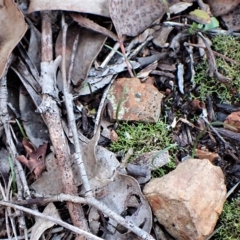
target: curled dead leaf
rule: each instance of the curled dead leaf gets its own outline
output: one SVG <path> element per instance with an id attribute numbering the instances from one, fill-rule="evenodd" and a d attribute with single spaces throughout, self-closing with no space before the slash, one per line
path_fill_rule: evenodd
<path id="1" fill-rule="evenodd" d="M 6 1 L 0 0 L 0 24 L 1 28 L 0 35 L 0 57 L 1 55 L 0 62 L 0 78 L 1 78 L 3 74 L 7 64 L 7 61 L 13 49 L 19 42 L 25 33 L 27 29 L 27 25 L 24 20 L 24 17 L 20 10 L 19 10 L 14 2 L 15 1 Z"/>
<path id="2" fill-rule="evenodd" d="M 20 162 L 29 168 L 30 172 L 32 172 L 33 173 L 35 178 L 38 178 L 45 169 L 45 158 L 47 147 L 47 143 L 45 143 L 41 145 L 37 148 L 35 149 L 33 145 L 29 142 L 24 139 L 22 143 L 27 153 L 26 156 L 22 155 L 16 157 Z"/>

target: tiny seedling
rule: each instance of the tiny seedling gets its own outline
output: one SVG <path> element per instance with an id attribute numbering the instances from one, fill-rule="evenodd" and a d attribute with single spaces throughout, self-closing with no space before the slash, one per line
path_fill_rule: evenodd
<path id="1" fill-rule="evenodd" d="M 12 189 L 13 193 L 16 193 L 17 191 L 16 176 L 15 172 L 14 167 L 13 161 L 11 157 L 8 157 L 9 164 L 10 166 L 12 181 Z"/>
<path id="2" fill-rule="evenodd" d="M 23 137 L 24 138 L 28 139 L 27 135 L 26 135 L 24 130 L 22 126 L 18 120 L 16 119 L 15 119 L 21 133 Z"/>
<path id="3" fill-rule="evenodd" d="M 215 17 L 211 17 L 211 23 L 206 24 L 202 24 L 194 22 L 191 25 L 189 29 L 189 33 L 191 34 L 195 34 L 196 32 L 200 31 L 204 32 L 212 30 L 218 27 L 219 27 L 219 23 L 217 19 Z"/>
<path id="4" fill-rule="evenodd" d="M 114 49 L 110 46 L 105 44 L 104 46 L 118 54 L 123 57 L 126 63 L 126 64 L 131 66 L 131 70 L 133 71 L 133 75 L 132 73 L 128 73 L 132 76 L 132 74 L 135 78 L 137 75 L 134 68 L 131 63 L 131 62 L 126 56 L 126 55 L 117 50 Z"/>

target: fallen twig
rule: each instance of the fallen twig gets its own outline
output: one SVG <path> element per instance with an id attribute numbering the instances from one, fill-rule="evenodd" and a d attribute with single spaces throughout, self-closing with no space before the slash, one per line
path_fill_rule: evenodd
<path id="1" fill-rule="evenodd" d="M 51 13 L 46 11 L 42 13 L 42 56 L 41 69 L 42 91 L 42 102 L 38 108 L 38 111 L 43 114 L 46 123 L 49 130 L 50 137 L 57 159 L 58 165 L 62 175 L 62 181 L 64 189 L 64 192 L 71 195 L 75 195 L 77 192 L 77 188 L 75 184 L 74 184 L 72 168 L 71 169 L 70 155 L 68 146 L 62 126 L 61 121 L 61 117 L 60 111 L 57 105 L 56 76 L 56 72 L 61 59 L 59 56 L 55 61 L 52 61 L 53 52 L 52 41 Z M 70 202 L 67 202 L 67 204 L 72 221 L 75 226 L 87 231 L 88 231 L 88 227 L 81 205 Z M 85 239 L 84 237 L 78 236 L 77 240 L 78 239 Z"/>
<path id="2" fill-rule="evenodd" d="M 69 125 L 72 132 L 73 136 L 75 151 L 74 157 L 79 168 L 79 171 L 81 176 L 82 182 L 86 192 L 86 196 L 93 196 L 93 194 L 89 183 L 88 178 L 83 161 L 82 160 L 82 150 L 79 143 L 77 127 L 75 121 L 75 119 L 73 111 L 73 98 L 72 94 L 69 93 L 69 89 L 67 80 L 66 75 L 66 54 L 65 56 L 66 50 L 66 43 L 67 25 L 64 20 L 64 15 L 62 18 L 62 26 L 63 30 L 62 39 L 63 46 L 62 47 L 62 62 L 61 66 L 62 76 L 63 86 L 63 90 L 67 112 L 68 120 Z"/>
<path id="3" fill-rule="evenodd" d="M 14 164 L 14 168 L 16 175 L 16 180 L 18 192 L 18 200 L 22 199 L 23 195 L 28 198 L 30 196 L 30 192 L 27 183 L 24 172 L 22 166 L 19 162 L 15 160 L 15 158 L 18 154 L 16 148 L 14 144 L 10 130 L 10 124 L 9 122 L 10 118 L 7 109 L 8 109 L 7 104 L 8 95 L 7 86 L 7 79 L 6 75 L 12 61 L 12 55 L 11 55 L 8 60 L 8 64 L 2 77 L 0 80 L 0 120 L 3 125 L 5 133 L 7 145 L 6 146 L 9 152 L 11 157 L 14 161 L 15 165 Z M 19 213 L 18 223 L 19 221 L 19 227 L 23 232 L 26 240 L 27 238 L 27 230 L 25 220 L 23 215 Z"/>
<path id="4" fill-rule="evenodd" d="M 90 240 L 102 240 L 102 238 L 100 238 L 90 233 L 80 229 L 77 227 L 71 225 L 61 220 L 55 218 L 51 216 L 38 212 L 25 207 L 19 206 L 10 202 L 0 201 L 0 205 L 17 209 L 38 217 L 44 218 L 44 219 L 52 221 L 57 224 L 70 230 L 76 233 L 88 238 Z"/>
<path id="5" fill-rule="evenodd" d="M 135 233 L 135 234 L 143 239 L 148 240 L 154 240 L 154 238 L 149 234 L 135 225 L 134 223 L 128 220 L 117 214 L 110 209 L 103 203 L 92 197 L 88 197 L 86 198 L 75 196 L 65 194 L 61 194 L 59 195 L 42 197 L 34 199 L 28 200 L 18 201 L 17 204 L 22 204 L 20 205 L 35 203 L 43 203 L 56 202 L 61 201 L 59 202 L 66 201 L 71 201 L 75 203 L 88 204 L 92 206 L 101 211 L 109 217 L 113 219 L 126 228 Z"/>
<path id="6" fill-rule="evenodd" d="M 212 51 L 214 55 L 223 59 L 229 62 L 238 66 L 240 66 L 240 63 L 224 55 L 213 50 Z M 206 49 L 206 47 L 198 44 L 189 43 L 185 42 L 184 45 L 187 46 L 192 46 L 194 47 Z"/>

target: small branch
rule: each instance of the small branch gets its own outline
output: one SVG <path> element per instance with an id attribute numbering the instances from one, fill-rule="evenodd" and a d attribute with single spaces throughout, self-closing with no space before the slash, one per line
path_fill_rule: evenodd
<path id="1" fill-rule="evenodd" d="M 87 174 L 82 158 L 82 150 L 79 143 L 78 133 L 74 115 L 73 110 L 73 99 L 72 94 L 69 93 L 68 82 L 67 83 L 66 72 L 66 42 L 67 26 L 64 20 L 64 15 L 62 18 L 62 26 L 63 30 L 62 39 L 63 46 L 62 47 L 62 62 L 61 66 L 63 85 L 63 90 L 66 108 L 67 110 L 68 122 L 70 127 L 72 131 L 73 137 L 74 142 L 75 152 L 74 156 L 81 176 L 82 182 L 86 192 L 86 196 L 93 196 L 93 195 L 89 182 Z"/>
<path id="2" fill-rule="evenodd" d="M 42 59 L 40 60 L 43 62 L 49 62 L 53 60 L 53 53 L 52 38 L 52 34 L 51 17 L 51 13 L 48 11 L 44 11 L 46 12 L 42 12 L 42 40 L 41 55 Z"/>
<path id="3" fill-rule="evenodd" d="M 7 66 L 3 75 L 0 79 L 0 120 L 3 124 L 6 138 L 6 146 L 11 157 L 14 163 L 14 170 L 16 174 L 16 180 L 18 192 L 18 200 L 22 199 L 23 194 L 27 196 L 25 197 L 30 197 L 30 192 L 27 183 L 26 179 L 22 166 L 15 158 L 18 154 L 11 135 L 9 120 L 10 118 L 8 112 L 7 101 L 8 97 L 7 84 L 7 73 L 12 61 L 12 55 L 11 55 L 8 61 Z M 19 218 L 18 219 L 19 225 L 19 229 L 23 231 L 25 236 L 27 235 L 27 231 L 24 217 L 20 214 Z"/>
<path id="4" fill-rule="evenodd" d="M 88 204 L 103 212 L 103 214 L 104 214 L 116 221 L 120 224 L 136 234 L 138 236 L 146 240 L 154 240 L 154 238 L 149 234 L 135 225 L 134 223 L 128 220 L 117 214 L 110 209 L 103 203 L 96 199 L 92 197 L 88 197 L 86 198 L 75 196 L 65 194 L 61 194 L 59 195 L 42 197 L 34 199 L 22 201 L 18 201 L 17 204 L 25 205 L 28 204 L 36 203 L 40 204 L 52 202 L 56 202 L 61 201 L 59 202 L 66 201 L 71 201 L 75 203 Z"/>
<path id="5" fill-rule="evenodd" d="M 43 94 L 42 98 L 42 102 L 38 109 L 42 113 L 46 123 L 49 130 L 50 138 L 56 155 L 59 168 L 61 172 L 64 192 L 71 195 L 77 195 L 77 187 L 74 183 L 72 167 L 71 166 L 69 149 L 67 141 L 62 127 L 60 110 L 59 109 L 56 102 L 58 96 L 57 92 L 56 81 L 56 72 L 61 59 L 59 56 L 55 61 L 52 61 L 53 51 L 52 40 L 51 17 L 51 12 L 46 11 L 42 13 L 42 55 L 41 70 L 42 90 Z M 88 227 L 81 205 L 70 202 L 67 202 L 68 209 L 71 217 L 71 219 L 74 225 L 84 230 L 88 231 Z M 78 235 L 77 239 L 86 239 L 83 237 Z"/>
<path id="6" fill-rule="evenodd" d="M 134 79 L 134 73 L 133 75 L 132 69 L 126 56 L 125 47 L 124 49 L 123 41 L 121 40 L 119 40 L 121 50 L 124 56 L 128 71 L 132 79 L 133 77 Z"/>
<path id="7" fill-rule="evenodd" d="M 238 66 L 240 66 L 240 63 L 222 54 L 212 50 L 212 51 L 214 55 L 223 59 L 229 62 Z M 189 43 L 185 42 L 184 44 L 187 46 L 192 46 L 194 47 L 206 49 L 206 47 L 198 44 Z"/>
<path id="8" fill-rule="evenodd" d="M 71 82 L 73 69 L 74 67 L 74 61 L 76 56 L 79 40 L 79 33 L 78 33 L 75 39 L 73 44 L 71 58 L 68 74 L 67 83 L 68 88 L 69 90 L 69 86 Z M 66 60 L 64 64 L 66 65 Z M 65 53 L 64 54 L 65 56 Z"/>
<path id="9" fill-rule="evenodd" d="M 116 52 L 119 48 L 120 44 L 119 42 L 116 42 L 111 51 L 105 59 L 100 66 L 102 68 L 106 67 L 106 66 L 112 58 Z"/>
<path id="10" fill-rule="evenodd" d="M 107 95 L 115 79 L 115 77 L 113 77 L 113 78 L 108 85 L 106 89 L 105 89 L 100 102 L 97 114 L 95 121 L 94 131 L 94 135 L 96 134 L 100 126 L 102 117 L 103 116 L 103 112 L 106 105 L 106 103 Z"/>
<path id="11" fill-rule="evenodd" d="M 40 217 L 44 219 L 49 220 L 55 223 L 80 235 L 86 237 L 90 240 L 102 240 L 102 238 L 100 238 L 88 232 L 82 230 L 67 223 L 63 221 L 50 216 L 36 211 L 34 211 L 28 208 L 20 206 L 17 205 L 9 202 L 1 201 L 0 200 L 0 205 L 17 209 L 24 212 L 28 213 L 37 217 Z"/>

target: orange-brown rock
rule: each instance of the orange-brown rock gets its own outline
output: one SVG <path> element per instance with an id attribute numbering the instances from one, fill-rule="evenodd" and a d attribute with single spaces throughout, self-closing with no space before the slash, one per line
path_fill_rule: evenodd
<path id="1" fill-rule="evenodd" d="M 113 84 L 110 89 L 107 97 L 109 101 L 108 106 L 108 111 L 111 118 L 115 120 L 133 121 L 150 122 L 157 122 L 160 116 L 161 108 L 161 101 L 164 95 L 158 91 L 158 89 L 151 84 L 147 83 L 141 83 L 138 78 L 118 78 Z"/>
<path id="2" fill-rule="evenodd" d="M 226 196 L 226 187 L 224 183 L 224 175 L 220 167 L 217 167 L 211 164 L 209 160 L 189 159 L 181 163 L 180 163 L 176 169 L 163 177 L 152 179 L 145 187 L 143 191 L 151 206 L 154 213 L 158 220 L 172 236 L 179 240 L 203 240 L 213 231 L 219 216 L 222 211 Z"/>
<path id="3" fill-rule="evenodd" d="M 234 112 L 229 115 L 224 122 L 224 128 L 231 130 L 231 131 L 240 132 L 240 111 L 236 111 L 238 112 Z"/>

